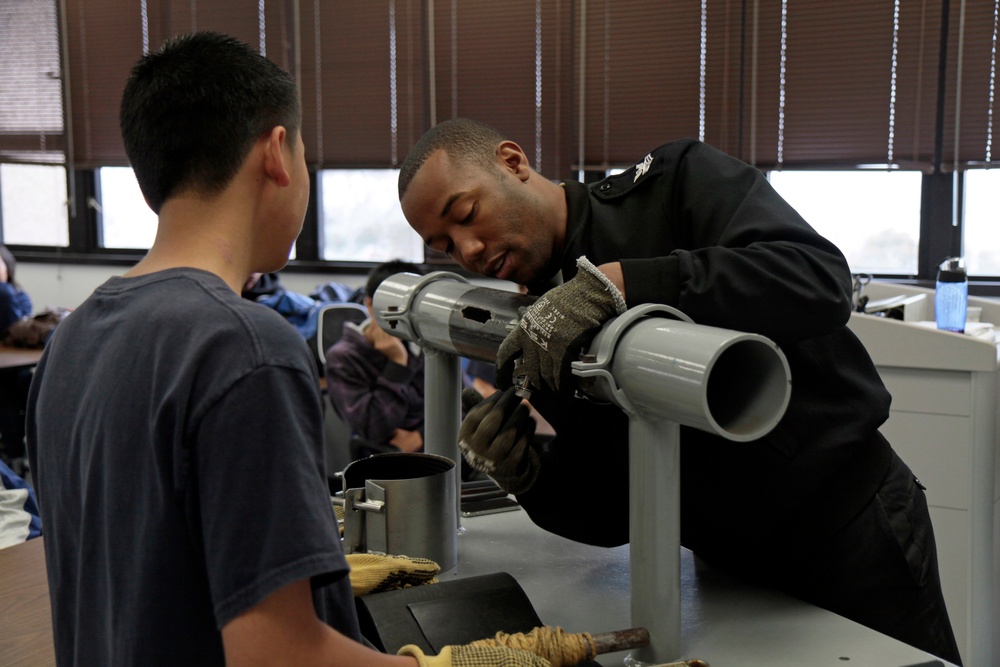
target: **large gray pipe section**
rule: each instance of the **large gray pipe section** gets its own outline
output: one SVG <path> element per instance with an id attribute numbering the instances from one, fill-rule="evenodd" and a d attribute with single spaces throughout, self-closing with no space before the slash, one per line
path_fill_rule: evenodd
<path id="1" fill-rule="evenodd" d="M 478 287 L 452 272 L 435 272 L 424 276 L 408 273 L 395 274 L 382 282 L 373 297 L 373 308 L 378 325 L 395 336 L 418 343 L 427 351 L 426 371 L 427 397 L 425 404 L 425 451 L 458 460 L 457 440 L 461 411 L 461 381 L 459 356 L 494 362 L 499 344 L 517 323 L 520 309 L 532 303 L 536 298 L 508 291 Z"/>
<path id="2" fill-rule="evenodd" d="M 650 630 L 650 645 L 628 657 L 629 664 L 660 663 L 680 658 L 680 624 L 679 425 L 701 429 L 734 441 L 751 441 L 766 435 L 781 420 L 790 398 L 791 380 L 787 360 L 775 344 L 763 336 L 695 324 L 674 308 L 652 304 L 635 307 L 604 325 L 580 360 L 572 363 L 578 391 L 594 399 L 614 403 L 630 417 L 630 548 L 632 623 Z M 383 282 L 373 298 L 377 321 L 387 332 L 434 350 L 493 362 L 500 343 L 517 323 L 522 308 L 534 302 L 532 297 L 472 285 L 456 274 L 437 272 L 424 277 L 400 273 Z M 441 400 L 458 405 L 457 389 L 442 392 L 428 383 L 428 405 Z M 444 456 L 457 457 L 457 427 L 433 431 L 452 450 Z M 424 433 L 431 432 L 432 409 L 428 407 Z"/>
<path id="3" fill-rule="evenodd" d="M 511 292 L 477 287 L 452 272 L 435 272 L 424 276 L 408 273 L 395 274 L 382 282 L 373 297 L 373 308 L 378 325 L 393 335 L 419 344 L 426 351 L 425 374 L 426 387 L 424 433 L 425 451 L 459 462 L 458 435 L 461 417 L 461 379 L 460 356 L 494 362 L 499 345 L 519 319 L 519 310 L 533 302 L 535 298 Z M 461 524 L 456 504 L 456 521 L 461 531 Z M 460 475 L 455 478 L 460 488 Z"/>
<path id="4" fill-rule="evenodd" d="M 579 386 L 589 396 L 613 402 L 629 415 L 630 486 L 629 495 L 631 603 L 632 626 L 648 628 L 651 644 L 630 654 L 627 665 L 663 663 L 681 658 L 680 617 L 680 424 L 706 431 L 733 441 L 756 440 L 771 431 L 783 415 L 790 398 L 790 372 L 786 359 L 774 343 L 759 335 L 694 324 L 681 312 L 666 306 L 647 304 L 632 309 L 603 325 L 584 358 L 571 364 Z"/>
<path id="5" fill-rule="evenodd" d="M 681 312 L 668 306 L 647 304 L 632 309 L 605 324 L 582 359 L 572 363 L 573 374 L 581 378 L 578 386 L 587 396 L 612 401 L 632 416 L 650 420 L 667 420 L 716 434 L 733 441 L 756 440 L 770 432 L 783 415 L 790 397 L 790 371 L 785 357 L 773 342 L 760 335 L 695 324 Z"/>
<path id="6" fill-rule="evenodd" d="M 484 361 L 495 361 L 497 350 L 502 341 L 519 320 L 520 310 L 534 302 L 537 297 L 473 285 L 460 276 L 450 272 L 436 272 L 423 276 L 406 273 L 396 274 L 383 281 L 372 298 L 378 324 L 392 335 L 419 343 L 424 347 Z"/>

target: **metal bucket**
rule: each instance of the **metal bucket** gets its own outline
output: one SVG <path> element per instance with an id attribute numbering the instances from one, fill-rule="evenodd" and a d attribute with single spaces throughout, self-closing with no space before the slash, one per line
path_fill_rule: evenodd
<path id="1" fill-rule="evenodd" d="M 436 562 L 444 572 L 457 565 L 457 487 L 455 462 L 445 457 L 422 453 L 386 453 L 354 461 L 345 468 L 343 476 L 344 496 L 344 549 L 346 553 L 373 552 L 427 558 Z"/>

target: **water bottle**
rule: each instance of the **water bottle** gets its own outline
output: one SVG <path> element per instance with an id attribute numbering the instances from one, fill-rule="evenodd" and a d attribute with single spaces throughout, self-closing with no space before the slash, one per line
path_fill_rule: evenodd
<path id="1" fill-rule="evenodd" d="M 967 308 L 968 288 L 967 275 L 961 257 L 946 258 L 938 267 L 935 297 L 935 305 L 936 323 L 938 329 L 961 333 L 965 331 Z"/>

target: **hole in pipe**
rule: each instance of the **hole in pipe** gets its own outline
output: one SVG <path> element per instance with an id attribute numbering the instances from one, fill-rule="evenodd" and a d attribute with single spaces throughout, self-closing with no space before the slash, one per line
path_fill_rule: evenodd
<path id="1" fill-rule="evenodd" d="M 472 306 L 466 306 L 461 311 L 462 315 L 465 319 L 474 321 L 483 324 L 489 321 L 492 316 L 489 310 Z"/>

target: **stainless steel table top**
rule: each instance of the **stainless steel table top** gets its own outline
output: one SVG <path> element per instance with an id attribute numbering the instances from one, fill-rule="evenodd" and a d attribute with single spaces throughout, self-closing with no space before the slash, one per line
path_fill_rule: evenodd
<path id="1" fill-rule="evenodd" d="M 682 650 L 684 659 L 701 658 L 714 667 L 897 667 L 938 663 L 933 656 L 848 620 L 778 592 L 752 586 L 697 560 L 688 550 L 682 550 Z M 573 632 L 604 632 L 630 628 L 629 546 L 611 548 L 593 547 L 564 539 L 535 526 L 523 510 L 461 519 L 464 533 L 459 536 L 459 560 L 456 568 L 441 575 L 444 579 L 506 571 L 516 578 L 544 623 Z M 628 652 L 602 655 L 597 660 L 606 667 L 621 665 Z"/>

